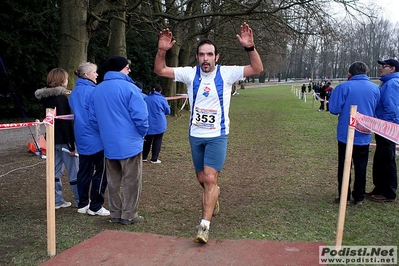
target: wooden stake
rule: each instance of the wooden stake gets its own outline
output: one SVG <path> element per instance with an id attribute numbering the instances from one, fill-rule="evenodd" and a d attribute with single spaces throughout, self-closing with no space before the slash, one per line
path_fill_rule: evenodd
<path id="1" fill-rule="evenodd" d="M 312 110 L 314 108 L 314 104 L 316 100 L 315 95 L 315 94 L 312 95 L 313 99 L 312 104 Z"/>
<path id="2" fill-rule="evenodd" d="M 52 257 L 56 255 L 55 224 L 55 158 L 54 135 L 54 128 L 55 124 L 53 118 L 53 125 L 46 124 L 46 174 L 47 214 L 47 237 L 48 255 Z M 46 117 L 50 116 L 54 118 L 55 114 L 54 109 L 46 109 Z"/>
<path id="3" fill-rule="evenodd" d="M 345 156 L 343 177 L 341 190 L 339 212 L 337 225 L 336 236 L 336 247 L 341 247 L 342 243 L 344 225 L 345 219 L 347 198 L 349 185 L 349 180 L 351 168 L 351 164 L 353 147 L 354 135 L 355 131 L 354 122 L 356 118 L 357 109 L 357 105 L 352 105 L 350 111 L 351 122 L 349 122 L 347 139 Z"/>

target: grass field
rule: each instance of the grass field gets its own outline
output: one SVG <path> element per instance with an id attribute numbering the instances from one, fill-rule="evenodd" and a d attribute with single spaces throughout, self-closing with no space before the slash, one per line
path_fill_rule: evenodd
<path id="1" fill-rule="evenodd" d="M 307 103 L 299 99 L 291 89 L 291 85 L 274 86 L 239 90 L 239 95 L 233 97 L 230 110 L 231 126 L 227 159 L 219 180 L 221 191 L 221 212 L 211 223 L 210 238 L 231 239 L 257 239 L 283 241 L 302 241 L 321 242 L 331 246 L 335 243 L 335 235 L 339 206 L 332 201 L 337 195 L 337 155 L 336 128 L 337 117 L 325 112 L 318 112 L 319 102 L 313 102 L 311 95 L 307 95 Z M 194 176 L 187 136 L 188 113 L 184 110 L 179 117 L 170 117 L 160 157 L 162 165 L 143 164 L 143 190 L 139 208 L 140 214 L 146 218 L 146 223 L 129 226 L 110 224 L 106 218 L 78 214 L 74 208 L 56 210 L 57 254 L 105 230 L 123 230 L 193 238 L 200 215 L 201 189 Z M 26 146 L 16 146 L 9 154 L 0 154 L 0 176 L 22 165 L 34 166 L 14 171 L 0 178 L 0 265 L 37 265 L 49 259 L 47 255 L 46 226 L 45 164 L 27 152 Z M 348 206 L 342 245 L 399 245 L 398 203 L 378 203 L 366 200 L 362 206 Z M 372 188 L 371 168 L 374 148 L 370 147 L 367 190 Z M 63 188 L 66 199 L 73 200 L 67 183 Z"/>

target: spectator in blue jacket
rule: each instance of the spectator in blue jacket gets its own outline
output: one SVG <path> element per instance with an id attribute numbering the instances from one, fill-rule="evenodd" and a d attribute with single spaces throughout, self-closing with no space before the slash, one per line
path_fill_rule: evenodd
<path id="1" fill-rule="evenodd" d="M 77 176 L 77 183 L 79 196 L 78 213 L 87 213 L 90 215 L 109 216 L 110 212 L 102 206 L 104 203 L 104 195 L 107 184 L 107 179 L 104 173 L 104 152 L 102 142 L 98 130 L 94 129 L 90 123 L 89 118 L 89 107 L 91 99 L 96 87 L 97 71 L 97 65 L 89 62 L 85 62 L 80 65 L 74 73 L 78 76 L 75 86 L 69 98 L 69 104 L 75 115 L 74 126 L 74 130 L 77 148 L 79 152 L 79 170 Z"/>
<path id="2" fill-rule="evenodd" d="M 134 82 L 134 83 L 141 93 L 141 95 L 143 98 L 144 99 L 148 97 L 147 94 L 146 94 L 143 92 L 144 86 L 141 82 L 135 81 Z"/>
<path id="3" fill-rule="evenodd" d="M 129 76 L 130 68 L 126 58 L 119 56 L 114 56 L 107 61 L 102 67 L 105 71 L 104 79 L 95 89 L 90 106 L 90 122 L 99 130 L 104 150 L 105 159 L 108 184 L 109 207 L 112 223 L 120 223 L 124 225 L 143 222 L 144 218 L 138 214 L 138 208 L 142 187 L 142 155 L 143 141 L 148 129 L 148 113 L 146 104 L 142 97 L 139 90 Z"/>
<path id="4" fill-rule="evenodd" d="M 366 194 L 373 200 L 380 202 L 390 202 L 396 200 L 397 182 L 396 147 L 396 143 L 387 139 L 375 133 L 376 149 L 373 160 L 373 179 L 374 189 Z M 376 117 L 378 118 L 392 123 L 399 124 L 399 64 L 398 60 L 392 59 L 377 61 L 380 65 L 380 74 L 381 88 L 380 86 L 381 99 L 376 110 Z"/>
<path id="5" fill-rule="evenodd" d="M 368 69 L 366 64 L 358 61 L 351 64 L 349 68 L 349 76 L 347 81 L 337 86 L 333 91 L 329 101 L 329 110 L 331 114 L 339 115 L 337 127 L 338 153 L 338 197 L 335 198 L 335 202 L 339 203 L 340 199 L 343 176 L 346 148 L 348 128 L 350 116 L 350 109 L 351 105 L 357 105 L 357 111 L 362 114 L 373 117 L 375 116 L 375 110 L 380 98 L 380 92 L 377 85 L 370 81 L 367 75 Z M 347 197 L 347 203 L 350 204 L 350 195 L 352 195 L 355 205 L 362 204 L 365 196 L 366 182 L 366 173 L 369 151 L 369 145 L 372 139 L 372 135 L 370 134 L 355 131 L 352 156 L 355 174 L 352 194 L 350 187 L 350 180 Z"/>
<path id="6" fill-rule="evenodd" d="M 158 84 L 154 84 L 147 98 L 145 98 L 145 102 L 147 103 L 149 126 L 148 132 L 145 138 L 143 149 L 143 161 L 147 162 L 147 157 L 149 153 L 152 145 L 151 156 L 150 163 L 161 163 L 161 160 L 158 159 L 161 148 L 162 143 L 163 135 L 167 128 L 167 120 L 165 115 L 170 115 L 170 108 L 165 97 L 161 93 L 163 88 Z"/>

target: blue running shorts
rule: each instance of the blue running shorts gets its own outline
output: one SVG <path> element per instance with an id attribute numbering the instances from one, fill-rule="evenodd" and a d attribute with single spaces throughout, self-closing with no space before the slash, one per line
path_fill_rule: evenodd
<path id="1" fill-rule="evenodd" d="M 220 172 L 224 164 L 226 157 L 227 150 L 228 136 L 225 135 L 223 136 L 208 138 L 201 138 L 189 136 L 189 139 L 191 148 L 192 158 L 196 173 L 204 170 L 204 166 L 208 166 L 213 168 Z"/>

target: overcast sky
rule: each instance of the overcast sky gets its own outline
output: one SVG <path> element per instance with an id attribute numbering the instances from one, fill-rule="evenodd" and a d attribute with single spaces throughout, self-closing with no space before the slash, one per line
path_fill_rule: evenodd
<path id="1" fill-rule="evenodd" d="M 373 3 L 382 7 L 383 11 L 383 17 L 393 22 L 394 23 L 399 22 L 399 0 L 361 0 L 361 2 L 368 3 Z"/>

